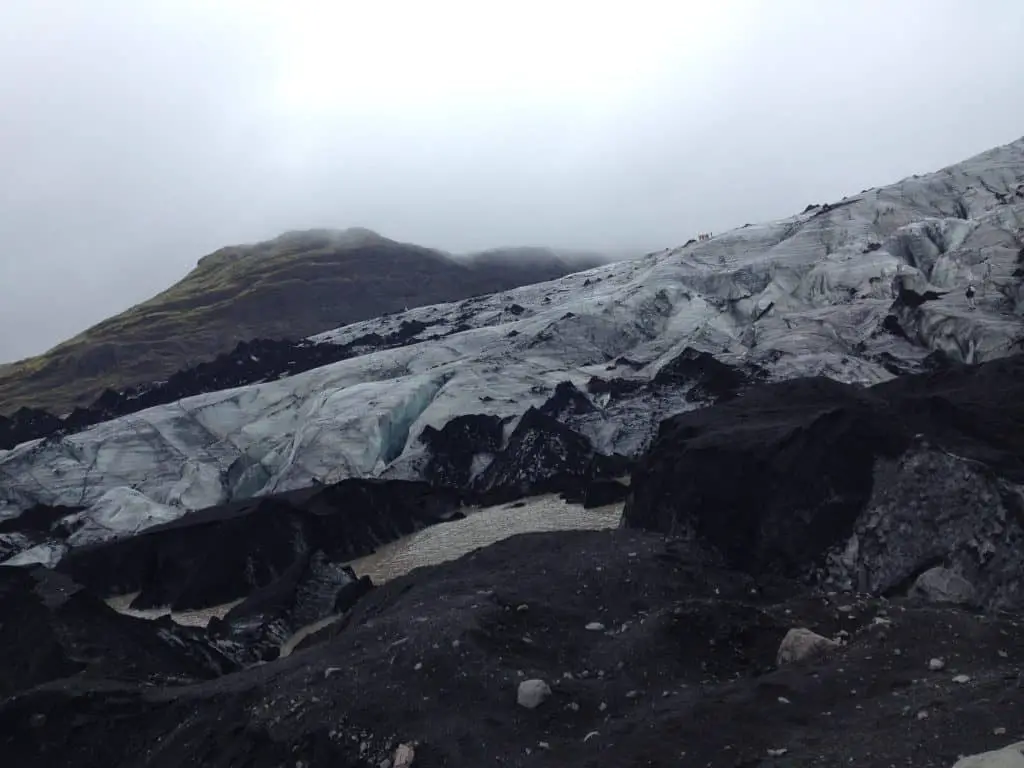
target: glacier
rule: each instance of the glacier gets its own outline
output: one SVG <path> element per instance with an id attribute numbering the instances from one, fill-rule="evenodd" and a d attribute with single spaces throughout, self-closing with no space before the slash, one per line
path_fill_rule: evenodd
<path id="1" fill-rule="evenodd" d="M 195 510 L 238 499 L 357 477 L 420 479 L 429 451 L 419 437 L 428 426 L 439 429 L 455 417 L 483 413 L 503 419 L 506 440 L 526 410 L 544 404 L 562 381 L 583 390 L 596 378 L 649 383 L 660 369 L 689 346 L 732 366 L 755 366 L 772 380 L 819 374 L 846 383 L 869 385 L 887 380 L 904 370 L 919 370 L 936 354 L 971 364 L 1012 354 L 1024 340 L 1024 138 L 930 174 L 914 176 L 773 222 L 752 224 L 699 241 L 497 294 L 421 308 L 353 324 L 311 338 L 315 341 L 349 343 L 374 333 L 384 337 L 411 323 L 423 328 L 400 347 L 374 351 L 286 378 L 199 395 L 95 425 L 76 434 L 31 441 L 0 453 L 0 521 L 38 504 L 84 507 L 71 521 L 70 547 L 125 536 Z M 664 389 L 628 399 L 595 393 L 596 411 L 574 416 L 571 424 L 601 452 L 637 456 L 648 445 L 661 418 L 699 406 L 680 391 Z M 61 553 L 42 543 L 15 562 L 53 562 Z M 972 282 L 978 287 L 977 310 L 969 308 L 964 289 Z M 474 459 L 474 473 L 482 472 L 489 457 Z"/>

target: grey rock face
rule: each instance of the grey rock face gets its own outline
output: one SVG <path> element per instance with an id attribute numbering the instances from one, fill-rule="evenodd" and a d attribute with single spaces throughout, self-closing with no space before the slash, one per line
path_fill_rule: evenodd
<path id="1" fill-rule="evenodd" d="M 1021 513 L 1024 509 L 1024 490 L 981 464 L 934 448 L 921 446 L 896 459 L 879 459 L 874 470 L 873 494 L 844 545 L 832 551 L 827 560 L 825 582 L 836 587 L 884 594 L 913 592 L 932 600 L 994 608 L 1010 608 L 1024 605 L 1024 530 Z"/>

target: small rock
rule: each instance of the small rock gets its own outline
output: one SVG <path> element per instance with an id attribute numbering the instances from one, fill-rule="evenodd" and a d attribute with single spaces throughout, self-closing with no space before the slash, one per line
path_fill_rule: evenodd
<path id="1" fill-rule="evenodd" d="M 392 763 L 390 758 L 383 758 L 378 765 L 378 768 L 392 768 Z"/>
<path id="2" fill-rule="evenodd" d="M 414 749 L 411 745 L 403 743 L 399 745 L 395 752 L 393 763 L 394 768 L 410 768 L 413 764 L 415 757 Z"/>
<path id="3" fill-rule="evenodd" d="M 423 666 L 422 662 L 419 662 L 414 665 L 414 670 L 417 671 L 421 670 Z"/>
<path id="4" fill-rule="evenodd" d="M 777 662 L 778 666 L 813 657 L 839 647 L 839 643 L 835 641 L 824 637 L 806 628 L 794 628 L 789 630 L 781 642 L 777 655 Z"/>
<path id="5" fill-rule="evenodd" d="M 331 677 L 334 674 L 341 672 L 343 668 L 335 667 L 327 667 L 324 671 L 324 678 L 327 679 Z"/>
<path id="6" fill-rule="evenodd" d="M 586 625 L 585 629 L 589 631 L 605 631 L 605 625 L 600 622 L 596 622 L 591 622 Z"/>
<path id="7" fill-rule="evenodd" d="M 544 741 L 540 741 L 539 743 L 538 741 L 538 748 L 546 750 L 550 749 L 550 745 L 548 742 Z"/>
<path id="8" fill-rule="evenodd" d="M 586 734 L 583 740 L 585 742 L 586 742 L 591 739 L 591 738 L 599 735 L 599 732 L 595 731 L 591 731 Z"/>
<path id="9" fill-rule="evenodd" d="M 993 730 L 993 735 L 1005 735 L 1006 731 L 1006 727 L 995 727 Z"/>
<path id="10" fill-rule="evenodd" d="M 778 702 L 782 704 L 789 704 L 791 703 L 789 699 L 785 697 L 780 696 L 779 698 L 778 696 Z"/>
<path id="11" fill-rule="evenodd" d="M 517 612 L 525 612 L 529 610 L 529 606 L 526 604 L 521 604 L 516 607 Z"/>
<path id="12" fill-rule="evenodd" d="M 928 718 L 929 714 L 927 710 L 921 710 L 917 712 L 916 717 L 919 720 L 923 720 Z"/>
<path id="13" fill-rule="evenodd" d="M 770 748 L 766 750 L 769 757 L 779 757 L 784 755 L 788 753 L 788 748 L 780 748 L 774 749 Z"/>
<path id="14" fill-rule="evenodd" d="M 634 690 L 631 690 L 626 693 L 626 698 L 631 698 L 629 699 L 636 698 L 638 695 L 638 691 Z"/>
<path id="15" fill-rule="evenodd" d="M 551 688 L 544 680 L 538 679 L 532 679 L 523 681 L 519 684 L 517 692 L 517 701 L 520 706 L 529 709 L 534 709 L 550 697 L 551 693 Z"/>
<path id="16" fill-rule="evenodd" d="M 970 677 L 965 674 L 960 674 L 953 677 L 953 682 L 960 684 L 964 684 L 970 682 Z"/>
<path id="17" fill-rule="evenodd" d="M 930 670 L 935 671 L 940 671 L 945 667 L 945 663 L 942 659 L 938 658 L 932 658 L 929 662 L 928 666 Z"/>

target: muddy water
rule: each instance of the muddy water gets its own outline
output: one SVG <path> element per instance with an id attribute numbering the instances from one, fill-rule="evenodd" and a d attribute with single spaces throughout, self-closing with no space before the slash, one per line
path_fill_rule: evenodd
<path id="1" fill-rule="evenodd" d="M 546 495 L 508 504 L 469 511 L 464 519 L 436 525 L 381 547 L 377 552 L 351 562 L 352 567 L 358 575 L 369 575 L 375 584 L 380 584 L 422 566 L 432 565 L 458 558 L 473 550 L 521 533 L 580 529 L 600 529 L 617 527 L 622 509 L 621 503 L 585 510 L 581 505 L 566 503 L 556 495 Z"/>
<path id="2" fill-rule="evenodd" d="M 117 612 L 138 618 L 155 619 L 170 614 L 173 621 L 181 625 L 199 627 L 206 627 L 212 617 L 222 618 L 234 607 L 243 601 L 239 599 L 231 602 L 190 611 L 172 612 L 169 607 L 139 610 L 129 608 L 130 603 L 140 592 L 136 592 L 106 599 L 106 603 Z"/>
<path id="3" fill-rule="evenodd" d="M 373 554 L 352 561 L 351 566 L 358 575 L 368 575 L 378 585 L 420 567 L 453 560 L 479 548 L 518 534 L 561 530 L 614 528 L 618 525 L 623 505 L 619 503 L 588 510 L 577 504 L 568 504 L 556 495 L 544 495 L 498 506 L 468 510 L 464 519 L 436 525 L 386 545 Z M 127 608 L 137 593 L 108 599 L 106 603 L 119 612 L 138 617 L 152 619 L 171 613 L 171 619 L 182 625 L 206 626 L 212 616 L 222 617 L 241 600 L 198 610 L 172 613 L 167 608 L 138 611 Z M 332 616 L 299 631 L 282 646 L 282 655 L 287 655 L 304 636 L 336 620 L 338 616 Z"/>

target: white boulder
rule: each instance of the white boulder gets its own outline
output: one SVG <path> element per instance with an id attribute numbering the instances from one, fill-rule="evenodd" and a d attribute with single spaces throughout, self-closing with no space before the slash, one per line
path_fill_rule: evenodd
<path id="1" fill-rule="evenodd" d="M 517 694 L 517 701 L 520 706 L 529 709 L 535 709 L 550 697 L 552 691 L 550 687 L 544 680 L 538 679 L 532 679 L 523 681 L 519 684 Z"/>
<path id="2" fill-rule="evenodd" d="M 805 628 L 794 628 L 789 630 L 781 642 L 777 655 L 777 665 L 782 665 L 815 657 L 839 647 L 839 643 Z"/>

